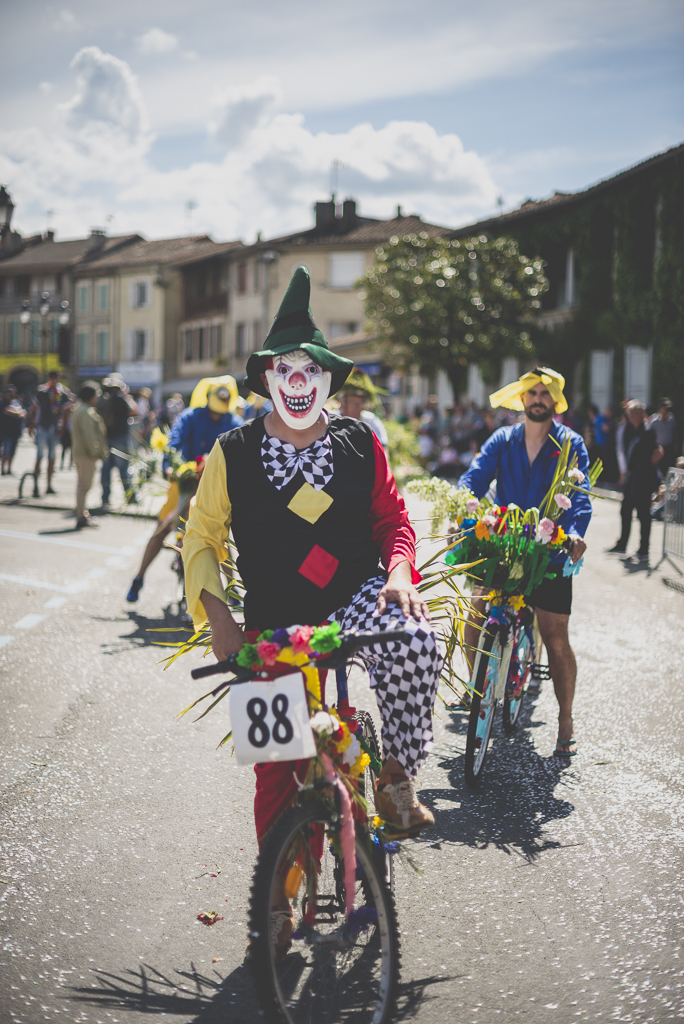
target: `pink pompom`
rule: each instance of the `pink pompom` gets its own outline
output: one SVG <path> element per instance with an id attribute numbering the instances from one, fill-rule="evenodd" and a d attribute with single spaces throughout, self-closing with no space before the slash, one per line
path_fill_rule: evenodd
<path id="1" fill-rule="evenodd" d="M 262 661 L 266 666 L 270 667 L 274 665 L 281 649 L 277 644 L 263 640 L 257 646 L 257 652 Z"/>

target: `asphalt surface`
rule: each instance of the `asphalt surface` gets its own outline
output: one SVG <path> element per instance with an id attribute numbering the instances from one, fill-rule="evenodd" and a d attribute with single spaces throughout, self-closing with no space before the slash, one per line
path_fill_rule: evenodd
<path id="1" fill-rule="evenodd" d="M 189 677 L 191 657 L 162 672 L 157 641 L 176 637 L 150 631 L 178 627 L 170 553 L 164 552 L 152 567 L 137 607 L 123 600 L 151 526 L 143 521 L 103 516 L 101 529 L 76 533 L 67 512 L 0 505 L 0 701 L 0 934 L 0 1022 L 82 1021 L 139 1023 L 160 1017 L 181 1022 L 248 1024 L 261 1018 L 248 972 L 243 967 L 248 889 L 256 848 L 252 817 L 253 773 L 214 747 L 227 730 L 227 712 L 216 711 L 197 724 L 173 717 L 202 691 Z M 471 1023 L 682 1020 L 682 840 L 684 593 L 664 584 L 680 578 L 667 564 L 652 572 L 602 554 L 617 536 L 618 506 L 598 501 L 585 568 L 577 579 L 572 637 L 580 668 L 575 722 L 581 753 L 569 763 L 553 757 L 555 708 L 550 684 L 527 710 L 516 736 L 506 740 L 497 725 L 482 791 L 470 794 L 462 778 L 466 719 L 442 709 L 436 723 L 436 746 L 421 776 L 421 798 L 436 810 L 436 827 L 411 846 L 424 871 L 421 878 L 399 865 L 396 891 L 402 938 L 401 1020 Z M 357 705 L 372 707 L 373 696 L 360 676 L 351 691 Z M 196 921 L 198 913 L 213 909 L 223 918 L 209 929 Z M 656 526 L 651 549 L 656 552 L 663 536 Z"/>

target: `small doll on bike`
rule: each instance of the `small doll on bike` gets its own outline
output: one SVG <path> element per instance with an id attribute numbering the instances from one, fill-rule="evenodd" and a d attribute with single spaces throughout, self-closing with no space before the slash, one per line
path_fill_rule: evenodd
<path id="1" fill-rule="evenodd" d="M 414 833 L 435 823 L 432 813 L 418 801 L 414 785 L 417 773 L 433 744 L 432 714 L 442 662 L 426 607 L 416 589 L 415 536 L 381 443 L 366 422 L 344 416 L 330 418 L 323 406 L 344 384 L 354 364 L 330 350 L 310 311 L 310 273 L 300 265 L 294 273 L 262 350 L 248 358 L 246 384 L 253 392 L 272 402 L 273 409 L 265 416 L 220 435 L 209 455 L 190 512 L 182 550 L 188 607 L 196 629 L 210 620 L 213 652 L 220 661 L 242 649 L 248 632 L 337 621 L 344 631 L 374 632 L 402 628 L 411 639 L 386 651 L 363 653 L 382 718 L 383 765 L 377 784 L 376 809 L 385 822 Z M 303 781 L 307 766 L 302 761 L 256 765 L 255 821 L 259 841 L 298 794 L 296 777 Z M 245 588 L 244 629 L 231 616 L 218 568 L 227 556 L 226 541 L 231 528 L 238 555 L 237 564 Z"/>

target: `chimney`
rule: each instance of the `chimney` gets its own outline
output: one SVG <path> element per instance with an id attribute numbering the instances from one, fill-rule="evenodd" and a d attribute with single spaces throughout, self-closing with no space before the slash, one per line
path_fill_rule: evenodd
<path id="1" fill-rule="evenodd" d="M 334 232 L 336 226 L 335 209 L 335 202 L 333 200 L 325 202 L 315 202 L 315 227 L 317 231 L 329 231 Z"/>
<path id="2" fill-rule="evenodd" d="M 106 235 L 105 230 L 94 228 L 91 231 L 90 237 L 88 241 L 87 254 L 93 254 L 99 251 L 103 246 L 106 240 Z"/>
<path id="3" fill-rule="evenodd" d="M 396 218 L 398 219 L 402 219 L 403 217 L 402 209 L 401 205 L 397 205 L 397 211 Z"/>
<path id="4" fill-rule="evenodd" d="M 50 242 L 54 242 L 55 234 L 54 229 L 48 229 L 45 234 L 44 240 Z"/>
<path id="5" fill-rule="evenodd" d="M 356 226 L 357 222 L 356 201 L 350 198 L 344 201 L 342 209 L 342 231 L 345 232 L 349 231 Z"/>

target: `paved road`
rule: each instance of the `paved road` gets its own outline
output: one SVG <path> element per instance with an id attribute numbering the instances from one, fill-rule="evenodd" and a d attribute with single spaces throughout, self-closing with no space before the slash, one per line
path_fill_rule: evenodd
<path id="1" fill-rule="evenodd" d="M 0 506 L 0 669 L 0 767 L 2 847 L 0 853 L 0 1022 L 85 1021 L 137 1024 L 157 1018 L 206 1024 L 250 1024 L 261 1019 L 243 960 L 248 887 L 255 849 L 251 810 L 253 775 L 214 747 L 227 730 L 219 713 L 193 725 L 173 718 L 198 692 L 182 662 L 163 674 L 150 628 L 174 628 L 174 588 L 166 552 L 154 565 L 135 611 L 122 600 L 150 525 L 109 516 L 98 531 L 74 534 L 71 520 L 57 511 Z M 617 506 L 599 502 L 591 532 L 592 554 L 578 581 L 573 631 L 580 676 L 576 726 L 582 753 L 566 768 L 554 758 L 554 699 L 544 691 L 512 741 L 496 735 L 485 788 L 474 796 L 463 785 L 464 719 L 441 712 L 435 750 L 421 778 L 422 798 L 436 810 L 437 824 L 413 849 L 424 867 L 422 878 L 398 869 L 397 894 L 403 941 L 401 1018 L 427 1022 L 471 1022 L 670 1021 L 684 1017 L 682 989 L 682 690 L 684 595 L 663 585 L 677 574 L 665 567 L 650 575 L 599 553 L 615 539 Z M 209 929 L 196 922 L 199 911 L 216 909 L 224 919 Z M 362 705 L 373 699 L 358 679 L 352 696 Z"/>

